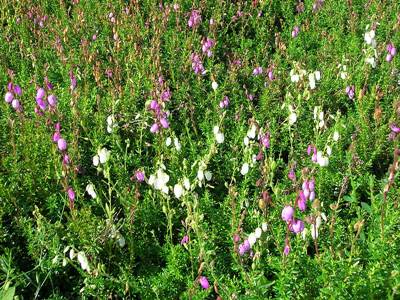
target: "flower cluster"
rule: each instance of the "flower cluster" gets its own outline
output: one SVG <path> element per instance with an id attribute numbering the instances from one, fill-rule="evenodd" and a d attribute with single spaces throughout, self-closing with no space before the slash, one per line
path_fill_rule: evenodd
<path id="1" fill-rule="evenodd" d="M 52 86 L 51 84 L 46 84 L 46 89 L 41 87 L 37 88 L 35 113 L 39 114 L 37 115 L 42 115 L 44 111 L 46 111 L 47 107 L 49 107 L 49 111 L 53 112 L 57 104 L 57 99 L 55 95 L 50 93 Z"/>
<path id="2" fill-rule="evenodd" d="M 230 102 L 229 98 L 227 97 L 229 96 L 224 96 L 222 100 L 220 101 L 219 106 L 221 109 L 226 108 L 229 106 Z"/>
<path id="3" fill-rule="evenodd" d="M 170 125 L 168 120 L 169 112 L 165 110 L 165 102 L 169 101 L 171 97 L 171 92 L 168 87 L 165 87 L 164 81 L 161 75 L 158 80 L 158 83 L 156 91 L 156 99 L 152 99 L 149 105 L 149 110 L 153 112 L 154 122 L 150 128 L 150 133 L 158 133 L 161 128 L 167 129 Z"/>
<path id="4" fill-rule="evenodd" d="M 22 111 L 22 107 L 20 101 L 15 97 L 17 96 L 21 96 L 22 94 L 22 90 L 20 86 L 18 85 L 14 85 L 14 84 L 10 82 L 7 86 L 7 91 L 4 97 L 5 101 L 12 106 L 15 111 L 20 112 Z"/>
<path id="5" fill-rule="evenodd" d="M 162 167 L 160 168 L 159 168 L 155 174 L 151 174 L 148 181 L 148 184 L 152 186 L 157 190 L 159 190 L 165 194 L 168 194 L 169 190 L 167 184 L 170 178 L 169 179 L 169 175 L 164 172 L 164 168 Z"/>
<path id="6" fill-rule="evenodd" d="M 199 74 L 204 75 L 206 72 L 200 57 L 197 53 L 192 53 L 190 58 L 191 58 L 192 63 L 192 67 L 195 74 L 197 75 Z"/>
<path id="7" fill-rule="evenodd" d="M 393 43 L 390 43 L 388 44 L 386 49 L 388 53 L 386 57 L 386 60 L 387 62 L 391 62 L 394 56 L 396 55 L 397 51 Z"/>
<path id="8" fill-rule="evenodd" d="M 207 37 L 202 40 L 202 49 L 203 53 L 206 53 L 208 57 L 211 57 L 212 55 L 211 47 L 212 49 L 215 45 L 215 40 L 212 39 Z"/>
<path id="9" fill-rule="evenodd" d="M 248 252 L 251 254 L 251 249 L 253 246 L 261 236 L 262 234 L 262 232 L 266 232 L 268 228 L 268 227 L 267 223 L 262 223 L 262 225 L 261 227 L 257 227 L 254 231 L 248 235 L 247 239 L 243 240 L 245 241 L 239 245 L 238 250 L 240 256 L 242 256 Z"/>
<path id="10" fill-rule="evenodd" d="M 192 10 L 190 14 L 190 16 L 188 22 L 188 26 L 191 28 L 195 28 L 200 24 L 201 20 L 201 15 L 199 11 L 200 10 Z"/>
<path id="11" fill-rule="evenodd" d="M 349 86 L 347 86 L 346 89 L 346 93 L 348 96 L 350 100 L 354 99 L 355 93 L 355 86 L 353 85 Z"/>

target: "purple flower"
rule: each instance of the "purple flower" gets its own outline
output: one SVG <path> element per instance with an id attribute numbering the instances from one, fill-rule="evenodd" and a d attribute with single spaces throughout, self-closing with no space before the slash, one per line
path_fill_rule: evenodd
<path id="1" fill-rule="evenodd" d="M 261 137 L 261 144 L 266 148 L 270 148 L 270 137 L 269 133 L 267 133 Z"/>
<path id="2" fill-rule="evenodd" d="M 294 210 L 293 207 L 289 206 L 285 206 L 282 211 L 282 212 L 281 216 L 284 221 L 288 222 L 292 219 L 294 214 Z"/>
<path id="3" fill-rule="evenodd" d="M 202 49 L 203 53 L 207 53 L 207 56 L 210 57 L 212 56 L 212 53 L 211 48 L 214 47 L 215 43 L 216 42 L 212 39 L 207 37 L 208 38 L 203 39 L 202 44 Z"/>
<path id="4" fill-rule="evenodd" d="M 297 205 L 301 211 L 305 211 L 306 209 L 306 200 L 304 195 L 304 193 L 302 198 L 301 196 L 297 198 Z M 299 192 L 302 193 L 302 191 Z"/>
<path id="5" fill-rule="evenodd" d="M 255 76 L 259 75 L 263 73 L 263 68 L 259 66 L 257 67 L 253 70 L 253 75 Z"/>
<path id="6" fill-rule="evenodd" d="M 390 123 L 390 127 L 391 131 L 397 134 L 400 133 L 400 126 L 399 128 L 396 124 L 392 123 L 391 125 Z"/>
<path id="7" fill-rule="evenodd" d="M 63 164 L 65 165 L 69 165 L 70 164 L 70 160 L 69 155 L 65 153 L 63 157 Z"/>
<path id="8" fill-rule="evenodd" d="M 292 231 L 297 234 L 303 231 L 304 229 L 304 222 L 300 220 L 296 220 L 292 222 Z"/>
<path id="9" fill-rule="evenodd" d="M 59 138 L 57 142 L 58 148 L 61 151 L 65 151 L 67 148 L 67 143 L 65 139 L 61 138 Z"/>
<path id="10" fill-rule="evenodd" d="M 312 191 L 310 193 L 309 199 L 310 201 L 314 201 L 315 199 L 315 193 L 316 192 Z"/>
<path id="11" fill-rule="evenodd" d="M 288 177 L 291 181 L 295 181 L 296 177 L 295 173 L 293 169 L 291 169 L 288 174 Z"/>
<path id="12" fill-rule="evenodd" d="M 76 78 L 73 73 L 71 69 L 69 76 L 70 74 L 70 80 L 71 84 L 70 86 L 71 90 L 74 90 L 76 88 L 77 84 Z"/>
<path id="13" fill-rule="evenodd" d="M 238 250 L 240 256 L 243 256 L 246 252 L 243 244 L 240 244 Z"/>
<path id="14" fill-rule="evenodd" d="M 285 257 L 286 256 L 289 254 L 290 250 L 290 246 L 286 243 L 284 249 L 283 254 L 284 252 Z"/>
<path id="15" fill-rule="evenodd" d="M 300 30 L 299 26 L 295 26 L 292 31 L 291 36 L 292 34 L 292 38 L 294 38 L 298 36 Z"/>
<path id="16" fill-rule="evenodd" d="M 269 71 L 268 72 L 268 77 L 270 81 L 273 81 L 275 78 L 272 70 L 271 70 Z"/>
<path id="17" fill-rule="evenodd" d="M 41 98 L 37 98 L 36 101 L 36 102 L 40 109 L 44 111 L 46 109 L 47 105 L 45 101 Z"/>
<path id="18" fill-rule="evenodd" d="M 143 182 L 145 178 L 144 172 L 140 170 L 137 170 L 135 173 L 135 177 L 138 182 Z"/>
<path id="19" fill-rule="evenodd" d="M 22 90 L 20 86 L 19 85 L 15 85 L 13 88 L 15 94 L 18 94 L 16 95 L 21 96 L 22 94 Z"/>
<path id="20" fill-rule="evenodd" d="M 392 57 L 396 55 L 396 51 L 397 52 L 395 47 L 393 43 L 389 43 L 387 46 L 387 48 L 386 48 L 388 52 Z"/>
<path id="21" fill-rule="evenodd" d="M 202 288 L 204 289 L 208 289 L 210 285 L 209 284 L 208 280 L 205 276 L 201 276 L 199 279 L 199 282 Z"/>
<path id="22" fill-rule="evenodd" d="M 159 125 L 156 123 L 155 123 L 151 126 L 150 131 L 152 133 L 157 133 L 159 130 Z"/>
<path id="23" fill-rule="evenodd" d="M 204 75 L 205 74 L 205 70 L 201 60 L 198 54 L 194 53 L 192 53 L 191 56 L 192 63 L 192 67 L 195 73 L 196 74 L 200 74 Z"/>
<path id="24" fill-rule="evenodd" d="M 389 52 L 386 56 L 386 60 L 387 62 L 391 62 L 393 58 L 393 57 Z"/>
<path id="25" fill-rule="evenodd" d="M 169 124 L 168 120 L 164 117 L 160 118 L 160 123 L 163 128 L 169 128 Z"/>
<path id="26" fill-rule="evenodd" d="M 171 97 L 171 92 L 168 88 L 167 90 L 163 91 L 161 95 L 161 100 L 165 102 L 165 101 L 169 101 Z"/>
<path id="27" fill-rule="evenodd" d="M 200 24 L 201 20 L 201 16 L 199 11 L 197 10 L 192 10 L 190 17 L 188 21 L 188 26 L 191 28 L 195 28 Z"/>
<path id="28" fill-rule="evenodd" d="M 53 142 L 57 143 L 58 141 L 61 137 L 60 132 L 56 131 L 53 135 L 52 139 L 53 141 Z"/>
<path id="29" fill-rule="evenodd" d="M 181 243 L 181 245 L 187 244 L 189 241 L 189 236 L 187 235 L 185 235 L 182 239 L 180 243 Z"/>
<path id="30" fill-rule="evenodd" d="M 55 95 L 52 94 L 48 96 L 47 100 L 50 106 L 54 107 L 54 105 L 55 107 L 57 103 L 57 99 Z"/>
<path id="31" fill-rule="evenodd" d="M 349 99 L 353 99 L 355 95 L 355 86 L 353 85 L 351 86 L 347 86 L 346 88 L 346 92 L 349 98 Z"/>
<path id="32" fill-rule="evenodd" d="M 315 180 L 313 177 L 308 183 L 308 187 L 311 192 L 315 190 Z"/>
<path id="33" fill-rule="evenodd" d="M 71 200 L 69 201 L 74 201 L 75 197 L 75 193 L 73 189 L 70 187 L 69 187 L 67 191 L 69 199 Z"/>
<path id="34" fill-rule="evenodd" d="M 54 125 L 55 131 L 60 132 L 61 128 L 61 126 L 59 122 L 58 122 Z"/>
<path id="35" fill-rule="evenodd" d="M 7 92 L 5 95 L 5 100 L 7 103 L 11 103 L 13 101 L 14 97 L 12 93 L 11 92 Z"/>
<path id="36" fill-rule="evenodd" d="M 21 106 L 19 100 L 15 99 L 13 99 L 11 104 L 12 106 L 16 111 L 20 111 Z"/>
<path id="37" fill-rule="evenodd" d="M 161 108 L 160 107 L 157 101 L 155 100 L 153 100 L 151 101 L 149 106 L 151 110 L 157 111 Z"/>
<path id="38" fill-rule="evenodd" d="M 226 95 L 225 97 L 224 95 L 223 100 L 221 100 L 219 105 L 221 109 L 222 108 L 226 108 L 228 107 L 230 102 L 228 97 Z"/>
<path id="39" fill-rule="evenodd" d="M 36 99 L 40 99 L 39 98 L 41 99 L 45 97 L 45 90 L 43 88 L 39 88 L 37 91 Z"/>

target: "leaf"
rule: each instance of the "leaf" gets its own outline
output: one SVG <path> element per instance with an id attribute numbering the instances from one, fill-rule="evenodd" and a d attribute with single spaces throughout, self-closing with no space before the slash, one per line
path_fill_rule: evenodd
<path id="1" fill-rule="evenodd" d="M 15 292 L 15 287 L 11 287 L 6 290 L 1 292 L 0 293 L 0 299 L 5 300 L 13 300 Z"/>
<path id="2" fill-rule="evenodd" d="M 371 213 L 371 209 L 370 205 L 364 202 L 361 202 L 361 203 L 362 210 L 363 208 L 366 212 Z"/>

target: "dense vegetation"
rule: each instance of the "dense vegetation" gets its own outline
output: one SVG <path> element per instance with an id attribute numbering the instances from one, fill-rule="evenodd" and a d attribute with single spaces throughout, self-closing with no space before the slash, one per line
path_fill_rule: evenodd
<path id="1" fill-rule="evenodd" d="M 143 1 L 16 0 L 0 2 L 0 84 L 3 99 L 0 105 L 0 299 L 7 299 L 350 299 L 399 299 L 400 293 L 400 214 L 399 206 L 400 60 L 396 49 L 400 44 L 400 3 L 396 1 L 329 0 L 281 1 L 271 0 L 237 1 Z"/>

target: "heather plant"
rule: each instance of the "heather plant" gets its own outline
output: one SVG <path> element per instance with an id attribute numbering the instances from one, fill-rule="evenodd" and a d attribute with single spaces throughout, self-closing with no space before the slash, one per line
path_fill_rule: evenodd
<path id="1" fill-rule="evenodd" d="M 0 106 L 0 299 L 389 299 L 400 298 L 399 170 L 400 96 L 399 46 L 400 5 L 394 1 L 88 1 L 27 1 L 1 2 L 0 84 L 3 100 Z"/>

